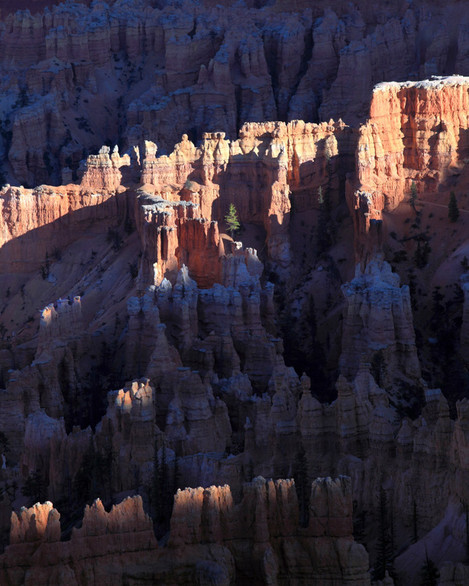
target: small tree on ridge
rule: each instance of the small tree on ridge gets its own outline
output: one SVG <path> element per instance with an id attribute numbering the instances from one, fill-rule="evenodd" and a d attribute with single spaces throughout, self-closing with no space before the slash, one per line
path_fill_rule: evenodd
<path id="1" fill-rule="evenodd" d="M 238 231 L 240 227 L 240 223 L 238 218 L 237 211 L 233 203 L 231 203 L 227 214 L 225 217 L 225 221 L 227 225 L 227 229 L 230 233 L 232 238 L 236 231 Z"/>

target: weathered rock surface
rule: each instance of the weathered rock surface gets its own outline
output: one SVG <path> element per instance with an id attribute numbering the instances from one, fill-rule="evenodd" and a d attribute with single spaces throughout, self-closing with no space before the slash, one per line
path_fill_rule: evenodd
<path id="1" fill-rule="evenodd" d="M 343 286 L 343 292 L 346 298 L 347 304 L 342 337 L 343 350 L 340 361 L 341 371 L 347 376 L 354 376 L 361 361 L 377 364 L 379 382 L 388 388 L 392 383 L 392 377 L 401 377 L 417 381 L 420 377 L 420 369 L 414 335 L 409 290 L 407 286 L 400 286 L 398 274 L 392 273 L 391 265 L 382 260 L 376 258 L 368 262 L 363 272 L 358 264 L 355 279 Z"/>
<path id="2" fill-rule="evenodd" d="M 192 255 L 199 258 L 198 280 L 214 275 L 218 280 L 216 267 L 212 268 L 214 259 L 209 256 L 204 263 L 208 246 L 212 248 L 211 257 L 215 257 L 221 243 L 215 228 L 207 220 L 222 222 L 230 204 L 234 204 L 241 221 L 262 226 L 265 231 L 269 258 L 279 266 L 287 270 L 291 262 L 289 235 L 289 222 L 292 202 L 298 212 L 319 208 L 318 188 L 336 189 L 349 164 L 353 131 L 341 122 L 337 123 L 306 124 L 300 120 L 287 124 L 274 122 L 262 124 L 248 123 L 241 128 L 238 140 L 227 141 L 224 133 L 205 133 L 200 147 L 196 148 L 185 134 L 170 155 L 156 157 L 156 144 L 145 141 L 145 153 L 141 164 L 142 208 L 148 222 L 158 225 L 158 236 L 152 238 L 152 247 L 165 252 L 171 259 L 177 242 L 190 242 L 197 250 Z M 180 259 L 190 266 L 187 244 L 183 244 Z M 184 228 L 184 218 L 198 220 Z M 176 226 L 180 227 L 176 241 Z M 165 269 L 165 263 L 158 263 Z M 152 273 L 149 267 L 145 273 Z"/>
<path id="3" fill-rule="evenodd" d="M 371 194 L 372 198 L 385 196 L 380 205 L 374 205 L 384 210 L 392 210 L 410 193 L 411 183 L 415 182 L 418 192 L 436 191 L 452 170 L 462 167 L 468 154 L 466 113 L 469 107 L 467 78 L 459 76 L 444 78 L 435 77 L 429 81 L 379 84 L 373 91 L 368 122 L 361 127 L 357 153 L 358 179 L 361 189 Z"/>
<path id="4" fill-rule="evenodd" d="M 229 584 L 248 576 L 251 583 L 288 582 L 293 579 L 301 584 L 369 584 L 368 557 L 364 548 L 352 540 L 352 505 L 350 479 L 316 479 L 311 488 L 309 525 L 303 528 L 298 525 L 299 508 L 294 482 L 290 480 L 267 481 L 259 477 L 244 486 L 244 495 L 240 504 L 234 504 L 229 486 L 189 489 L 176 493 L 167 548 L 159 548 L 153 534 L 151 519 L 144 513 L 140 497 L 127 498 L 107 513 L 99 500 L 86 507 L 82 527 L 73 531 L 70 541 L 60 542 L 59 514 L 49 502 L 22 510 L 19 517 L 13 512 L 10 545 L 0 559 L 0 577 L 12 584 L 30 584 L 34 578 L 40 584 L 80 584 L 84 575 L 88 584 L 110 584 L 112 580 L 124 581 L 132 576 L 134 580 L 149 579 L 177 583 L 183 577 L 203 583 Z M 104 571 L 111 563 L 114 569 L 112 578 Z"/>
<path id="5" fill-rule="evenodd" d="M 455 3 L 414 2 L 385 7 L 368 4 L 358 7 L 341 2 L 293 5 L 283 2 L 273 6 L 250 2 L 242 6 L 225 2 L 218 8 L 211 2 L 197 3 L 186 0 L 180 7 L 165 1 L 156 6 L 148 0 L 131 5 L 122 2 L 70 3 L 36 14 L 47 2 L 30 0 L 31 12 L 21 11 L 4 17 L 2 28 L 1 53 L 3 130 L 0 145 L 5 171 L 22 183 L 31 185 L 59 178 L 64 166 L 76 172 L 85 150 L 105 142 L 124 143 L 126 148 L 153 138 L 168 150 L 188 128 L 195 137 L 217 129 L 234 138 L 242 122 L 303 119 L 309 122 L 342 118 L 351 124 L 366 118 L 371 88 L 379 82 L 423 78 L 436 74 L 469 73 L 467 18 L 454 18 Z"/>
<path id="6" fill-rule="evenodd" d="M 235 577 L 263 582 L 368 583 L 366 551 L 352 541 L 353 521 L 359 525 L 374 564 L 378 557 L 379 523 L 394 512 L 395 543 L 407 549 L 401 560 L 422 558 L 425 535 L 439 527 L 453 536 L 457 554 L 451 562 L 462 561 L 461 515 L 441 520 L 453 501 L 467 502 L 468 402 L 448 402 L 439 389 L 429 389 L 420 375 L 409 290 L 383 259 L 383 213 L 393 213 L 414 180 L 419 190 L 433 193 L 463 169 L 467 148 L 467 82 L 463 77 L 381 85 L 374 91 L 369 120 L 358 132 L 343 122 L 246 122 L 235 139 L 240 120 L 322 116 L 335 104 L 357 117 L 369 84 L 385 75 L 390 52 L 396 56 L 394 76 L 414 67 L 408 58 L 421 26 L 410 7 L 389 20 L 387 10 L 344 8 L 319 13 L 320 5 L 299 15 L 244 7 L 214 7 L 209 17 L 194 3 L 156 8 L 140 4 L 94 2 L 91 8 L 68 4 L 40 16 L 20 14 L 7 19 L 0 41 L 8 67 L 26 67 L 25 87 L 6 87 L 4 109 L 18 96 L 11 124 L 5 121 L 1 134 L 12 172 L 30 182 L 55 173 L 59 165 L 42 152 L 58 153 L 64 177 L 74 179 L 85 148 L 104 142 L 133 148 L 123 156 L 107 147 L 88 157 L 80 185 L 31 189 L 5 187 L 0 194 L 0 260 L 5 286 L 0 355 L 1 388 L 0 440 L 6 451 L 0 489 L 9 496 L 0 507 L 0 530 L 5 530 L 5 511 L 36 497 L 30 485 L 53 502 L 65 502 L 64 519 L 98 495 L 109 505 L 126 494 L 140 494 L 162 536 L 169 521 L 168 499 L 179 485 L 196 487 L 177 493 L 168 547 L 158 549 L 139 497 L 108 514 L 99 502 L 86 509 L 84 524 L 67 543 L 58 542 L 58 515 L 48 504 L 21 512 L 14 522 L 14 542 L 1 562 L 10 582 L 80 583 L 81 570 L 88 583 L 108 584 L 110 566 L 125 580 L 229 584 Z M 320 343 L 330 336 L 343 353 L 328 365 L 336 382 L 337 400 L 329 388 L 328 403 L 318 401 L 320 381 L 299 375 L 286 361 L 281 333 L 288 332 L 292 315 L 307 335 L 287 342 L 297 351 L 306 338 L 322 357 Z M 233 202 L 244 226 L 246 247 L 223 234 L 224 216 Z M 31 324 L 18 332 L 13 315 L 44 306 L 37 336 Z M 449 41 L 445 36 L 424 47 L 432 64 Z M 467 358 L 467 299 L 461 317 L 461 352 Z M 352 481 L 317 481 L 308 495 L 312 478 L 341 474 L 349 475 Z M 312 274 L 310 297 L 290 296 Z M 358 265 L 354 280 L 350 277 L 353 224 Z M 331 326 L 317 334 L 317 313 L 327 314 Z M 165 150 L 183 135 L 172 152 L 160 156 L 151 135 Z M 295 475 L 298 493 L 291 481 L 253 479 L 258 475 L 276 479 Z M 319 246 L 322 227 L 329 231 L 327 246 Z M 242 13 L 243 31 L 228 25 Z M 341 283 L 346 310 L 340 326 Z M 57 112 L 51 95 L 64 96 Z M 42 96 L 27 106 L 32 89 Z M 24 554 L 29 561 L 19 567 L 14 562 Z M 353 221 L 346 219 L 345 193 Z M 462 40 L 456 57 L 464 64 Z M 28 34 L 27 51 L 18 49 Z M 382 514 L 384 497 L 391 507 Z M 93 116 L 77 116 L 90 108 Z"/>
<path id="7" fill-rule="evenodd" d="M 148 563 L 151 556 L 157 554 L 157 544 L 153 531 L 151 519 L 144 513 L 141 498 L 137 496 L 123 501 L 107 513 L 99 499 L 85 509 L 82 527 L 73 531 L 71 539 L 65 542 L 60 542 L 60 516 L 49 501 L 43 505 L 38 503 L 32 508 L 22 510 L 19 517 L 13 512 L 10 545 L 5 552 L 0 572 L 2 581 L 14 584 L 38 584 L 51 585 L 80 584 L 84 582 L 91 584 L 110 584 L 117 579 L 121 581 L 127 573 L 124 567 L 131 566 L 138 567 L 143 559 Z M 106 570 L 110 563 L 118 573 L 115 577 L 110 577 Z"/>
<path id="8" fill-rule="evenodd" d="M 13 273 L 18 272 L 27 272 L 38 269 L 41 263 L 45 264 L 47 257 L 51 262 L 54 251 L 62 249 L 72 242 L 82 230 L 102 232 L 104 227 L 125 217 L 126 208 L 125 195 L 116 195 L 116 191 L 105 191 L 95 192 L 86 190 L 74 185 L 57 187 L 41 186 L 33 190 L 15 187 L 4 187 L 0 192 L 1 227 L 0 234 L 1 249 L 0 254 L 0 266 L 3 272 Z"/>

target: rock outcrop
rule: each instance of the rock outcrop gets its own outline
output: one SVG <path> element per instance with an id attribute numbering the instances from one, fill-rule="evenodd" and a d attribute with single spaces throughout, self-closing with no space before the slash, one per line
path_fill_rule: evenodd
<path id="1" fill-rule="evenodd" d="M 127 498 L 107 513 L 99 500 L 86 507 L 82 527 L 74 530 L 69 541 L 60 542 L 60 515 L 49 502 L 22 510 L 19 517 L 13 512 L 10 545 L 0 559 L 0 578 L 12 584 L 32 584 L 33 579 L 42 584 L 80 584 L 84 575 L 88 584 L 110 584 L 112 580 L 141 579 L 164 580 L 177 583 L 182 577 L 203 584 L 228 584 L 248 577 L 252 584 L 295 579 L 299 584 L 369 584 L 368 557 L 364 548 L 353 541 L 351 487 L 349 479 L 318 479 L 312 484 L 309 508 L 310 520 L 307 527 L 299 527 L 299 507 L 294 482 L 290 480 L 267 481 L 260 477 L 244 487 L 244 497 L 238 505 L 234 504 L 229 486 L 189 489 L 176 493 L 167 548 L 158 547 L 152 529 L 151 519 L 144 513 L 140 496 Z M 111 564 L 115 570 L 112 579 L 104 569 Z"/>
<path id="2" fill-rule="evenodd" d="M 57 187 L 39 186 L 35 190 L 6 186 L 0 192 L 1 229 L 0 234 L 1 249 L 0 254 L 0 264 L 3 272 L 16 273 L 26 273 L 33 270 L 38 270 L 41 264 L 45 266 L 47 261 L 51 262 L 55 251 L 63 249 L 77 238 L 81 230 L 101 232 L 105 227 L 123 220 L 126 213 L 125 194 L 118 194 L 114 191 L 103 191 L 97 192 L 85 190 L 75 185 Z"/>
<path id="3" fill-rule="evenodd" d="M 385 7 L 368 4 L 358 7 L 341 2 L 291 5 L 282 1 L 274 7 L 249 1 L 244 7 L 223 2 L 219 9 L 210 2 L 200 4 L 187 1 L 181 6 L 162 1 L 156 6 L 147 0 L 132 6 L 118 2 L 55 4 L 46 12 L 35 13 L 49 3 L 30 0 L 31 12 L 3 13 L 0 68 L 2 72 L 3 120 L 0 150 L 7 170 L 22 183 L 31 185 L 59 178 L 64 166 L 76 171 L 86 151 L 106 142 L 142 145 L 151 136 L 168 150 L 185 131 L 200 139 L 203 132 L 219 130 L 234 138 L 243 121 L 289 120 L 302 119 L 309 122 L 341 118 L 353 124 L 366 118 L 370 91 L 378 82 L 425 78 L 433 74 L 469 73 L 467 23 L 464 17 L 455 22 L 453 1 L 441 6 L 428 2 Z M 25 0 L 16 7 L 27 6 Z"/>
<path id="4" fill-rule="evenodd" d="M 265 231 L 269 257 L 277 266 L 287 269 L 291 262 L 289 223 L 292 202 L 298 212 L 319 209 L 318 190 L 322 188 L 330 190 L 336 189 L 349 164 L 353 131 L 341 122 L 318 125 L 295 121 L 288 124 L 271 122 L 263 124 L 247 123 L 240 130 L 238 140 L 227 141 L 224 133 L 205 133 L 200 147 L 196 148 L 185 134 L 170 155 L 157 157 L 156 144 L 145 141 L 145 152 L 141 165 L 142 200 L 144 213 L 151 213 L 151 221 L 161 228 L 158 233 L 161 242 L 152 246 L 167 251 L 170 258 L 175 256 L 171 251 L 176 245 L 174 230 L 176 213 L 182 226 L 184 217 L 222 222 L 230 204 L 234 204 L 241 221 L 262 226 Z M 214 251 L 221 246 L 217 232 L 202 234 L 214 228 L 208 223 L 200 227 L 194 223 L 188 226 L 190 243 L 209 241 Z M 207 279 L 214 271 L 211 267 L 214 261 L 203 262 L 203 271 Z M 181 252 L 180 257 L 189 255 Z"/>
<path id="5" fill-rule="evenodd" d="M 314 124 L 336 105 L 353 121 L 364 115 L 364 96 L 373 81 L 386 77 L 390 53 L 395 56 L 394 77 L 429 67 L 444 68 L 439 51 L 465 68 L 463 24 L 460 45 L 446 37 L 422 41 L 420 19 L 433 22 L 436 17 L 406 4 L 390 19 L 388 9 L 313 6 L 301 14 L 274 6 L 208 6 L 187 2 L 177 6 L 142 2 L 67 4 L 37 16 L 22 12 L 7 18 L 0 31 L 0 71 L 27 70 L 20 84 L 7 74 L 1 81 L 4 118 L 0 128 L 0 156 L 9 158 L 3 172 L 32 182 L 59 176 L 81 184 L 29 189 L 7 186 L 0 191 L 0 315 L 1 475 L 0 533 L 11 507 L 46 499 L 64 503 L 64 519 L 100 495 L 106 505 L 135 494 L 108 513 L 100 501 L 86 508 L 82 527 L 62 543 L 58 513 L 48 501 L 13 516 L 11 545 L 0 560 L 0 582 L 66 584 L 152 581 L 229 584 L 236 580 L 254 583 L 369 584 L 367 551 L 351 539 L 354 530 L 367 545 L 376 570 L 383 525 L 392 518 L 395 543 L 406 549 L 396 564 L 407 577 L 409 560 L 421 560 L 428 540 L 451 534 L 456 549 L 445 579 L 456 579 L 463 556 L 462 512 L 453 503 L 468 503 L 468 403 L 427 384 L 420 375 L 433 376 L 427 364 L 420 365 L 417 352 L 440 341 L 414 328 L 410 290 L 428 287 L 441 253 L 427 266 L 394 273 L 387 261 L 397 246 L 386 241 L 388 225 L 405 221 L 395 212 L 413 186 L 435 199 L 463 174 L 467 153 L 467 79 L 461 77 L 379 85 L 373 93 L 369 121 L 357 130 L 339 119 Z M 444 333 L 456 331 L 463 359 L 468 361 L 468 299 L 462 304 L 460 299 L 445 303 L 453 312 Z M 234 203 L 243 227 L 238 243 L 224 233 L 225 214 Z M 462 257 L 465 237 L 463 217 L 446 244 Z M 159 548 L 144 508 L 150 511 L 159 537 L 172 530 Z M 412 63 L 409 55 L 416 42 L 422 50 L 422 63 Z M 351 479 L 313 481 L 315 477 L 345 474 Z M 458 366 L 447 358 L 446 384 Z M 393 242 L 409 242 L 416 234 L 394 235 Z M 179 486 L 193 487 L 177 492 L 171 518 L 171 496 Z M 358 267 L 353 279 L 352 238 Z M 404 249 L 392 263 L 404 262 Z"/>
<path id="6" fill-rule="evenodd" d="M 398 274 L 392 273 L 391 266 L 381 259 L 376 258 L 368 262 L 363 272 L 358 264 L 355 279 L 343 286 L 343 292 L 346 298 L 347 305 L 344 322 L 342 342 L 343 349 L 340 361 L 341 371 L 347 376 L 354 376 L 361 362 L 372 363 L 376 368 L 378 383 L 382 383 L 387 389 L 392 383 L 392 378 L 397 376 L 416 382 L 420 377 L 420 368 L 415 343 L 409 290 L 408 286 L 400 286 Z"/>
<path id="7" fill-rule="evenodd" d="M 459 76 L 444 78 L 433 77 L 430 81 L 380 84 L 373 90 L 368 123 L 361 127 L 357 153 L 357 177 L 361 190 L 370 193 L 372 197 L 385 197 L 376 207 L 391 211 L 411 193 L 411 182 L 415 183 L 418 192 L 435 192 L 449 175 L 461 169 L 469 153 L 466 115 L 469 105 L 467 78 Z"/>
<path id="8" fill-rule="evenodd" d="M 100 150 L 98 155 L 91 155 L 87 158 L 86 171 L 82 179 L 81 184 L 84 189 L 88 191 L 99 191 L 115 190 L 121 185 L 122 179 L 122 175 L 119 170 L 121 167 L 130 165 L 130 159 L 129 155 L 120 156 L 117 146 L 115 146 L 111 155 L 109 155 L 110 151 L 109 147 L 103 146 Z"/>
<path id="9" fill-rule="evenodd" d="M 61 584 L 79 585 L 83 580 L 90 584 L 111 584 L 116 578 L 111 578 L 105 569 L 110 563 L 118 572 L 120 580 L 127 574 L 125 567 L 134 564 L 138 567 L 143 559 L 148 563 L 151 556 L 157 554 L 157 544 L 153 531 L 151 519 L 144 513 L 141 498 L 137 496 L 123 501 L 107 513 L 99 499 L 85 509 L 82 528 L 73 530 L 71 539 L 66 542 L 60 542 L 60 516 L 49 501 L 42 505 L 38 503 L 29 509 L 23 509 L 19 516 L 12 514 L 10 545 L 3 556 L 0 572 L 2 582 L 16 584 Z"/>
<path id="10" fill-rule="evenodd" d="M 218 543 L 229 549 L 237 563 L 238 572 L 252 580 L 261 582 L 293 580 L 319 584 L 327 581 L 348 584 L 368 583 L 366 552 L 351 540 L 351 515 L 350 484 L 347 479 L 319 479 L 312 483 L 309 505 L 309 523 L 305 528 L 299 527 L 299 506 L 294 483 L 290 481 L 266 481 L 260 476 L 245 486 L 243 500 L 235 506 L 228 486 L 192 489 L 187 489 L 176 494 L 168 547 L 187 547 L 204 540 L 208 543 Z M 237 557 L 242 550 L 251 554 L 241 560 Z M 244 550 L 243 543 L 248 535 L 249 548 Z M 330 572 L 331 568 L 341 568 L 336 576 Z"/>

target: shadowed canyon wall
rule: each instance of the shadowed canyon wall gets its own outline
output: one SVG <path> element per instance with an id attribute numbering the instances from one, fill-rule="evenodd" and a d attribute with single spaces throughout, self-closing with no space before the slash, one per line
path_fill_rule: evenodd
<path id="1" fill-rule="evenodd" d="M 0 108 L 2 119 L 0 154 L 3 161 L 2 174 L 8 179 L 32 186 L 53 179 L 60 184 L 62 173 L 76 173 L 86 153 L 97 149 L 105 142 L 127 148 L 150 137 L 167 150 L 187 131 L 192 140 L 201 138 L 203 132 L 223 131 L 232 139 L 245 121 L 287 120 L 302 119 L 308 122 L 343 118 L 347 124 L 357 124 L 367 117 L 370 91 L 377 82 L 428 78 L 431 74 L 469 73 L 466 15 L 458 13 L 458 3 L 413 2 L 390 6 L 367 4 L 358 7 L 345 2 L 305 4 L 273 3 L 217 4 L 186 1 L 180 4 L 143 1 L 130 4 L 124 1 L 87 3 L 68 2 L 37 13 L 42 4 L 30 2 L 32 14 L 24 10 L 4 17 L 1 25 L 0 46 L 2 78 Z"/>
<path id="2" fill-rule="evenodd" d="M 442 584 L 455 584 L 466 573 L 467 465 L 467 394 L 468 332 L 466 199 L 468 80 L 459 76 L 415 82 L 406 78 L 465 68 L 465 16 L 449 29 L 452 7 L 418 3 L 386 9 L 344 6 L 287 11 L 281 1 L 268 6 L 213 6 L 114 2 L 68 3 L 39 14 L 17 13 L 1 21 L 2 69 L 21 73 L 3 77 L 1 136 L 5 178 L 33 185 L 45 181 L 65 184 L 30 188 L 5 185 L 0 192 L 0 358 L 1 536 L 5 551 L 0 558 L 0 575 L 6 583 L 98 584 L 154 581 L 229 584 L 254 583 L 355 584 L 418 584 L 428 557 L 440 568 Z M 234 238 L 228 236 L 225 215 L 233 202 L 242 226 Z M 460 216 L 454 223 L 447 216 L 451 190 L 457 193 Z"/>

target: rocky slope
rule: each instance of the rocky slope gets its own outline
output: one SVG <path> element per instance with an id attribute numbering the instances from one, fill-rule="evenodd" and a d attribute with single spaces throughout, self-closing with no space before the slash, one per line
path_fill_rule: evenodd
<path id="1" fill-rule="evenodd" d="M 12 170 L 32 182 L 56 175 L 53 159 L 42 155 L 46 141 L 52 158 L 59 153 L 65 186 L 5 187 L 0 192 L 1 331 L 0 363 L 1 533 L 6 545 L 11 509 L 28 506 L 12 516 L 10 543 L 0 561 L 3 582 L 57 584 L 106 583 L 113 567 L 113 582 L 238 583 L 370 583 L 371 578 L 417 585 L 428 555 L 440 569 L 444 585 L 454 583 L 466 572 L 467 460 L 468 267 L 466 141 L 468 80 L 461 77 L 379 85 L 372 94 L 368 121 L 358 129 L 338 119 L 342 107 L 350 123 L 360 115 L 375 76 L 385 77 L 386 50 L 394 53 L 392 77 L 427 68 L 464 27 L 430 41 L 415 38 L 422 25 L 444 27 L 450 10 L 416 3 L 386 21 L 386 10 L 343 8 L 285 13 L 281 3 L 263 9 L 226 6 L 207 11 L 187 2 L 180 8 L 117 3 L 67 4 L 35 17 L 24 13 L 6 18 L 2 37 L 4 64 L 29 71 L 18 93 L 12 136 L 7 122 L 2 135 Z M 339 85 L 372 54 L 371 73 L 347 92 Z M 233 202 L 243 226 L 235 241 L 226 234 L 225 214 Z M 317 119 L 335 105 L 336 122 L 261 122 L 268 117 Z M 456 52 L 447 50 L 444 67 L 464 66 L 462 37 Z M 450 191 L 456 191 L 461 217 L 450 223 L 447 210 Z M 72 184 L 91 134 L 98 143 L 81 167 L 79 184 Z M 83 114 L 63 137 L 61 115 L 72 112 Z M 99 144 L 126 134 L 125 151 Z M 67 83 L 59 109 L 51 84 Z M 226 23 L 243 11 L 243 32 Z M 409 60 L 416 42 L 422 51 L 419 66 Z M 29 51 L 16 50 L 27 30 Z M 43 97 L 31 104 L 30 83 Z M 314 480 L 345 475 L 351 480 Z"/>

